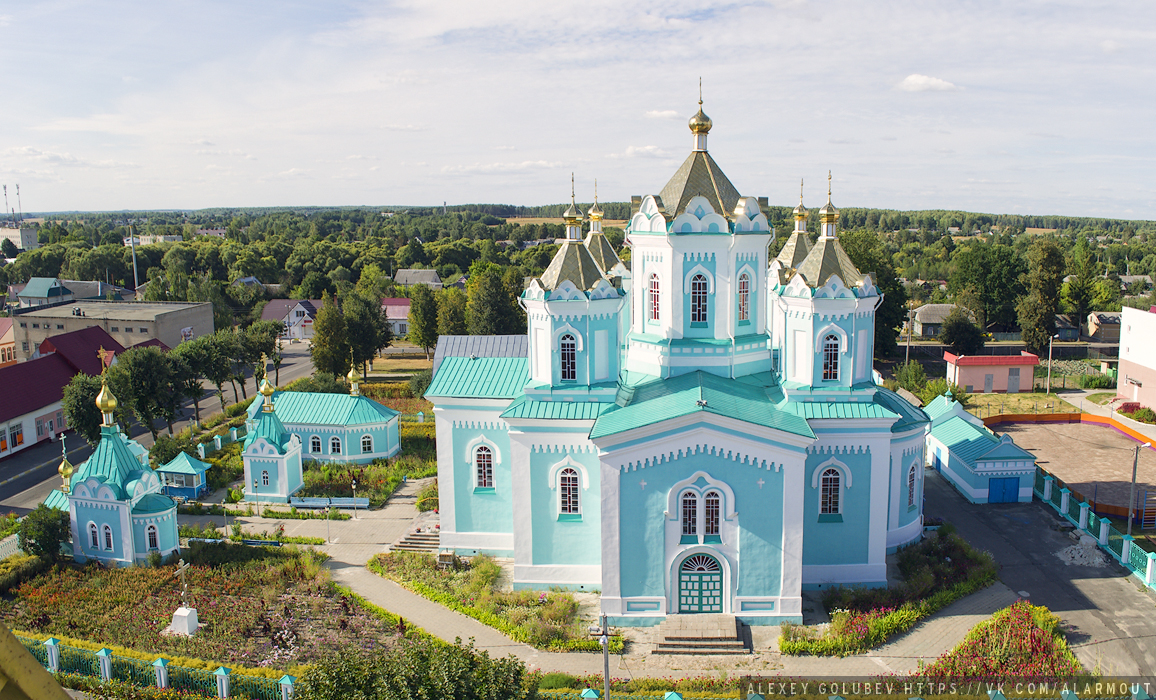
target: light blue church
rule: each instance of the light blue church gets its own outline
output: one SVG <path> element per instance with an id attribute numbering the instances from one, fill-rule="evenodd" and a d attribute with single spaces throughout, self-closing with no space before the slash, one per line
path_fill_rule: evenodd
<path id="1" fill-rule="evenodd" d="M 706 150 L 711 121 L 700 109 L 690 121 L 694 149 L 659 194 L 636 197 L 627 235 L 631 265 L 622 264 L 602 232 L 600 207 L 590 208 L 590 231 L 582 240 L 582 214 L 573 203 L 565 214 L 567 238 L 543 276 L 530 282 L 520 301 L 528 316 L 528 352 L 508 353 L 520 343 L 490 343 L 441 359 L 426 396 L 435 404 L 442 546 L 464 554 L 483 552 L 513 558 L 514 586 L 521 588 L 573 587 L 601 591 L 602 611 L 618 625 L 655 625 L 670 614 L 730 613 L 753 625 L 801 620 L 801 591 L 836 584 L 885 585 L 887 554 L 922 536 L 923 465 L 928 416 L 872 380 L 874 322 L 881 295 L 871 274 L 858 271 L 837 240 L 837 211 L 828 198 L 817 243 L 808 242 L 802 201 L 795 211 L 795 230 L 776 259 L 767 260 L 772 235 L 759 198 L 741 196 Z"/>
<path id="2" fill-rule="evenodd" d="M 65 457 L 58 469 L 65 482 L 61 489 L 52 491 L 44 504 L 70 513 L 73 556 L 77 562 L 99 561 L 107 565 L 126 566 L 144 562 L 152 552 L 165 556 L 179 551 L 176 502 L 164 494 L 161 480 L 149 465 L 147 450 L 121 432 L 113 417 L 118 403 L 102 377 L 102 388 L 95 401 L 102 414 L 101 439 L 89 459 L 74 470 Z"/>

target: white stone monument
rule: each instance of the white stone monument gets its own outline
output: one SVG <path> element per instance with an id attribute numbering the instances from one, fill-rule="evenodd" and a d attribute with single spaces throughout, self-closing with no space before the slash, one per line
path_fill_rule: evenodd
<path id="1" fill-rule="evenodd" d="M 174 575 L 180 576 L 182 588 L 181 599 L 181 606 L 175 611 L 171 625 L 164 632 L 165 634 L 185 636 L 192 636 L 196 634 L 199 628 L 199 623 L 196 609 L 188 606 L 187 597 L 187 582 L 185 576 L 189 566 L 182 558 Z"/>

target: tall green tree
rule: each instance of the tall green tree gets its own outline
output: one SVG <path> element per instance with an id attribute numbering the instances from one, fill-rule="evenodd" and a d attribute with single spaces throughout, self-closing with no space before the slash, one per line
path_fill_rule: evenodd
<path id="1" fill-rule="evenodd" d="M 984 340 L 982 331 L 972 322 L 963 309 L 956 307 L 944 321 L 938 337 L 940 341 L 951 348 L 952 352 L 958 355 L 976 355 L 984 348 Z"/>
<path id="2" fill-rule="evenodd" d="M 895 351 L 899 329 L 906 317 L 907 292 L 895 272 L 891 259 L 883 242 L 875 232 L 863 229 L 841 233 L 839 242 L 861 273 L 872 273 L 876 284 L 883 296 L 883 301 L 875 311 L 875 328 L 874 349 L 875 357 L 887 357 Z"/>
<path id="3" fill-rule="evenodd" d="M 974 294 L 982 311 L 982 323 L 1009 327 L 1016 323 L 1016 303 L 1024 291 L 1023 275 L 1026 271 L 1026 266 L 1011 246 L 992 243 L 974 243 L 959 248 L 954 256 L 955 270 L 949 279 L 949 291 L 956 294 L 968 291 Z"/>
<path id="4" fill-rule="evenodd" d="M 456 287 L 449 287 L 440 291 L 437 296 L 437 329 L 439 335 L 463 335 L 468 332 L 467 319 L 468 315 L 467 296 L 462 290 Z"/>
<path id="5" fill-rule="evenodd" d="M 233 379 L 232 360 L 239 352 L 237 336 L 229 329 L 217 331 L 209 336 L 203 336 L 208 339 L 205 343 L 204 351 L 206 356 L 200 369 L 205 379 L 211 382 L 214 386 L 223 412 L 225 408 L 223 389 L 225 383 Z M 233 389 L 236 403 L 238 399 L 236 387 L 234 383 Z"/>
<path id="6" fill-rule="evenodd" d="M 1080 236 L 1071 252 L 1067 270 L 1070 276 L 1068 281 L 1064 286 L 1064 301 L 1069 311 L 1075 315 L 1077 326 L 1084 323 L 1093 305 L 1097 275 L 1096 262 L 1085 237 Z"/>
<path id="7" fill-rule="evenodd" d="M 1028 253 L 1029 271 L 1027 275 L 1028 294 L 1017 303 L 1017 313 L 1023 340 L 1029 352 L 1040 355 L 1047 351 L 1051 339 L 1055 332 L 1055 317 L 1059 310 L 1061 288 L 1065 270 L 1063 254 L 1055 243 L 1046 239 L 1041 239 L 1034 243 Z"/>
<path id="8" fill-rule="evenodd" d="M 503 279 L 502 269 L 491 263 L 476 262 L 471 268 L 467 291 L 468 299 L 468 330 L 471 335 L 494 335 L 517 334 L 524 331 L 524 321 L 520 311 Z"/>
<path id="9" fill-rule="evenodd" d="M 366 376 L 366 364 L 372 361 L 380 351 L 389 345 L 392 339 L 392 333 L 379 299 L 354 291 L 346 296 L 343 307 L 347 328 L 349 342 L 352 349 L 354 365 L 362 368 L 363 377 Z"/>
<path id="10" fill-rule="evenodd" d="M 425 284 L 416 284 L 410 290 L 411 305 L 408 317 L 409 329 L 408 336 L 411 342 L 423 348 L 428 360 L 430 348 L 436 346 L 438 335 L 438 307 L 433 291 Z"/>
<path id="11" fill-rule="evenodd" d="M 314 322 L 314 334 L 310 349 L 312 362 L 317 372 L 325 372 L 338 377 L 346 376 L 350 365 L 350 347 L 346 322 L 334 299 L 325 293 L 322 298 L 323 303 Z"/>
<path id="12" fill-rule="evenodd" d="M 101 435 L 100 426 L 103 419 L 95 404 L 97 396 L 101 388 L 101 378 L 79 373 L 73 377 L 63 389 L 62 405 L 67 419 L 67 425 L 78 433 L 94 448 L 99 442 Z"/>
<path id="13" fill-rule="evenodd" d="M 172 434 L 172 423 L 182 396 L 175 385 L 172 367 L 164 353 L 158 347 L 139 347 L 127 350 L 117 356 L 117 362 L 109 371 L 110 375 L 121 377 L 127 390 L 125 395 L 117 395 L 118 401 L 129 407 L 137 421 L 151 432 L 154 442 L 158 434 L 154 421 L 164 418 L 169 424 L 169 430 Z"/>

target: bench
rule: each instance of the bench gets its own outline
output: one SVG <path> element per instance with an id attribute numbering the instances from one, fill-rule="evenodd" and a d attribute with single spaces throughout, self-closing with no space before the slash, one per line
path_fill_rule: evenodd
<path id="1" fill-rule="evenodd" d="M 333 498 L 329 499 L 333 506 L 339 508 L 357 508 L 368 509 L 369 503 L 369 498 L 362 498 L 343 497 L 339 498 Z"/>
<path id="2" fill-rule="evenodd" d="M 348 497 L 326 498 L 301 498 L 291 497 L 289 500 L 289 506 L 297 508 L 315 508 L 326 509 L 330 507 L 343 508 L 355 508 L 368 509 L 369 505 L 369 498 L 356 498 Z"/>
<path id="3" fill-rule="evenodd" d="M 201 538 L 188 538 L 186 542 L 191 543 L 196 542 L 212 544 L 217 544 L 226 542 L 227 540 L 223 539 Z"/>
<path id="4" fill-rule="evenodd" d="M 297 508 L 330 508 L 330 499 L 326 498 L 303 498 L 291 497 L 289 500 L 289 506 Z"/>
<path id="5" fill-rule="evenodd" d="M 283 546 L 281 542 L 273 540 L 251 540 L 245 539 L 240 542 L 245 545 L 254 546 L 271 546 L 278 547 Z"/>

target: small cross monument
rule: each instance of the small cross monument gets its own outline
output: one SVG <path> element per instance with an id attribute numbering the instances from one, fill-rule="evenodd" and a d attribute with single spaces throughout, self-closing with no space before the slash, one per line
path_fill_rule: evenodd
<path id="1" fill-rule="evenodd" d="M 181 579 L 181 604 L 174 614 L 172 623 L 165 632 L 172 635 L 189 636 L 195 635 L 199 628 L 199 624 L 196 609 L 188 607 L 188 589 L 186 575 L 190 565 L 181 559 L 174 575 Z"/>

